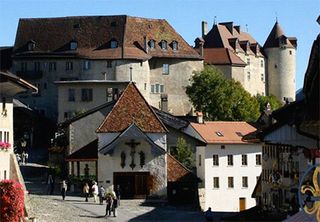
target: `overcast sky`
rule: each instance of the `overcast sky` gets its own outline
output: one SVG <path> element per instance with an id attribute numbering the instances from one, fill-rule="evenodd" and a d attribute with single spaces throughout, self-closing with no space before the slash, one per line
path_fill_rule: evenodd
<path id="1" fill-rule="evenodd" d="M 0 0 L 0 28 L 1 32 L 0 39 L 0 46 L 11 46 L 14 44 L 17 26 L 20 18 L 59 17 L 64 16 L 87 15 L 126 15 L 151 18 L 157 18 L 166 19 L 176 30 L 190 45 L 194 45 L 194 39 L 201 35 L 201 21 L 206 20 L 210 31 L 213 24 L 214 19 L 218 22 L 224 22 L 233 21 L 235 25 L 240 25 L 242 30 L 247 31 L 258 41 L 260 45 L 263 45 L 277 18 L 279 23 L 288 37 L 295 37 L 298 39 L 297 60 L 296 89 L 303 87 L 303 80 L 309 58 L 311 46 L 313 41 L 319 33 L 320 26 L 315 22 L 320 13 L 320 0 L 169 0 L 90 0 Z"/>

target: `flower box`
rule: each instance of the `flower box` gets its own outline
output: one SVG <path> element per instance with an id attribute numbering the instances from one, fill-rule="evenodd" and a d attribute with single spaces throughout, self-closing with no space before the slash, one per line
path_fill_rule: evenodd
<path id="1" fill-rule="evenodd" d="M 4 142 L 0 141 L 0 150 L 7 150 L 11 148 L 11 144 L 7 142 Z"/>

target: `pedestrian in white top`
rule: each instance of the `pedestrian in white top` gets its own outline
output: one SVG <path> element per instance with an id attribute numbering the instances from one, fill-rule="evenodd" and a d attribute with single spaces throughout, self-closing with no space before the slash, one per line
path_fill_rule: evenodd
<path id="1" fill-rule="evenodd" d="M 91 190 L 92 188 L 92 193 L 94 198 L 94 202 L 97 202 L 98 198 L 97 200 L 99 191 L 98 188 L 97 184 L 94 180 Z"/>

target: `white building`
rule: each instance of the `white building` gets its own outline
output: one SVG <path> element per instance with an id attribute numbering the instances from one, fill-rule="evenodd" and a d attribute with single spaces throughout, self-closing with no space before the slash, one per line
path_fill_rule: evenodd
<path id="1" fill-rule="evenodd" d="M 0 106 L 0 143 L 1 141 L 0 150 L 0 181 L 4 179 L 18 179 L 20 171 L 15 158 L 13 151 L 13 96 L 20 92 L 30 90 L 37 91 L 36 87 L 33 86 L 27 82 L 10 73 L 0 72 L 0 93 L 1 97 Z"/>
<path id="2" fill-rule="evenodd" d="M 261 160 L 262 144 L 242 142 L 242 136 L 256 130 L 246 122 L 229 122 L 213 121 L 215 122 L 192 123 L 187 130 L 188 133 L 194 135 L 208 144 L 206 146 L 198 147 L 196 152 L 197 166 L 197 176 L 202 179 L 203 183 L 199 188 L 200 205 L 204 209 L 211 207 L 213 211 L 224 212 L 238 212 L 256 206 L 256 199 L 251 197 L 252 193 L 261 173 Z"/>

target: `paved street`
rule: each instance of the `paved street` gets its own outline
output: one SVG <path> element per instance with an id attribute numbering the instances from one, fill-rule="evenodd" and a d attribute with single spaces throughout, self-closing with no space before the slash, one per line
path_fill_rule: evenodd
<path id="1" fill-rule="evenodd" d="M 85 202 L 84 197 L 81 197 L 75 194 L 68 193 L 65 201 L 64 202 L 59 194 L 59 185 L 56 183 L 55 195 L 46 195 L 46 186 L 44 173 L 46 170 L 46 166 L 35 164 L 28 164 L 21 167 L 24 175 L 26 187 L 30 194 L 28 200 L 30 208 L 29 218 L 35 217 L 38 222 L 65 221 L 74 221 L 78 222 L 93 221 L 195 221 L 193 222 L 204 221 L 202 213 L 189 207 L 175 206 L 171 206 L 163 202 L 157 202 L 147 203 L 143 200 L 121 200 L 121 204 L 118 208 L 118 213 L 117 217 L 104 217 L 105 213 L 105 204 L 101 205 L 93 202 L 93 198 L 89 198 L 89 202 Z"/>
<path id="2" fill-rule="evenodd" d="M 159 203 L 146 204 L 141 200 L 121 200 L 121 204 L 118 208 L 118 217 L 109 216 L 111 217 L 104 217 L 105 211 L 105 205 L 95 204 L 92 199 L 85 203 L 84 198 L 75 196 L 67 196 L 65 201 L 62 201 L 60 196 L 52 195 L 54 196 L 42 195 L 30 195 L 30 200 L 32 202 L 33 209 L 30 217 L 36 217 L 40 221 L 75 221 L 79 222 L 86 221 L 204 221 L 203 217 L 201 213 L 193 210 L 180 207 L 175 207 Z"/>

